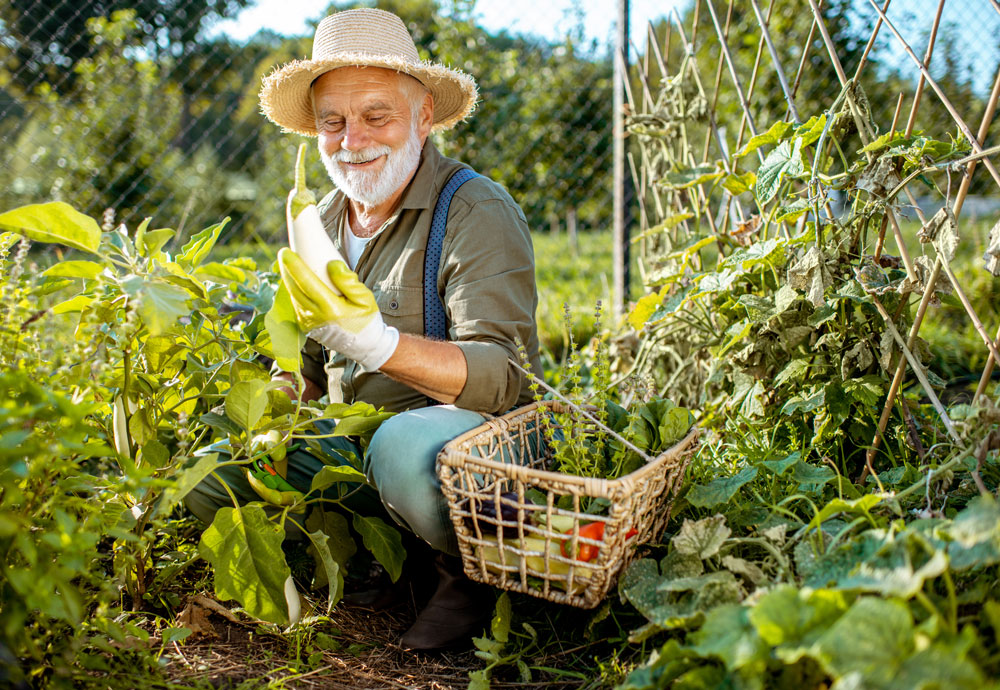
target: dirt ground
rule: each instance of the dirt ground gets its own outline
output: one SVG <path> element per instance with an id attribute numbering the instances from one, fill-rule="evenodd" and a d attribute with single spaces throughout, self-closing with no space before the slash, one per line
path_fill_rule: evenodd
<path id="1" fill-rule="evenodd" d="M 346 690 L 393 689 L 464 690 L 469 684 L 469 672 L 484 668 L 485 664 L 476 657 L 471 642 L 467 649 L 429 654 L 406 651 L 395 643 L 413 621 L 415 614 L 413 604 L 401 604 L 389 610 L 375 611 L 337 606 L 328 618 L 320 616 L 295 633 L 279 636 L 202 594 L 195 603 L 193 621 L 190 611 L 184 625 L 196 630 L 187 640 L 167 643 L 161 661 L 172 687 L 258 688 L 267 686 L 300 689 L 342 689 Z M 520 682 L 516 673 L 498 671 L 491 683 L 492 688 L 580 688 L 582 681 L 546 680 L 538 679 L 530 683 Z M 159 646 L 162 640 L 155 638 L 150 642 Z"/>

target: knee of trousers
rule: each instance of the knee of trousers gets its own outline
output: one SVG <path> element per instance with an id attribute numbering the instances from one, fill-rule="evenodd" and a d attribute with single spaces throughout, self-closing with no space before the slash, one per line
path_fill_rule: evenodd
<path id="1" fill-rule="evenodd" d="M 368 478 L 374 483 L 386 508 L 409 529 L 438 550 L 457 553 L 457 547 L 445 500 L 435 469 L 437 455 L 443 446 L 454 437 L 482 423 L 483 418 L 476 413 L 455 408 L 437 408 L 433 407 L 403 412 L 385 421 L 374 435 L 368 449 L 365 465 Z"/>

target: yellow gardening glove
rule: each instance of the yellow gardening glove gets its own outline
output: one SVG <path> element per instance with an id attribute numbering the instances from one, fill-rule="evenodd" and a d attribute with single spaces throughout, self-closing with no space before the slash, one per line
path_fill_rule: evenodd
<path id="1" fill-rule="evenodd" d="M 373 371 L 382 366 L 395 351 L 399 340 L 398 330 L 384 323 L 373 294 L 342 261 L 330 261 L 327 265 L 327 272 L 332 284 L 343 294 L 337 295 L 315 274 L 297 254 L 286 248 L 279 250 L 278 262 L 282 280 L 288 290 L 299 325 L 315 340 L 330 349 L 358 362 L 366 370 Z"/>

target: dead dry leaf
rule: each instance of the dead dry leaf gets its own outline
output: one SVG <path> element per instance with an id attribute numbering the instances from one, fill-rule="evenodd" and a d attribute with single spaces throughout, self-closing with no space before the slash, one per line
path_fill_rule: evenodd
<path id="1" fill-rule="evenodd" d="M 192 631 L 189 639 L 199 636 L 210 637 L 219 637 L 209 618 L 212 614 L 216 614 L 229 621 L 235 623 L 240 622 L 232 612 L 216 601 L 203 595 L 195 595 L 190 597 L 184 608 L 177 616 L 177 624 Z"/>

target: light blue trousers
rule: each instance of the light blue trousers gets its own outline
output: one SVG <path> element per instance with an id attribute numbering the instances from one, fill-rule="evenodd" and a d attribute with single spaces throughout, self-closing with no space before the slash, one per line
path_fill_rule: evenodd
<path id="1" fill-rule="evenodd" d="M 484 422 L 484 416 L 449 405 L 442 405 L 403 412 L 386 420 L 375 433 L 363 458 L 362 469 L 375 488 L 365 487 L 344 500 L 351 509 L 369 515 L 387 515 L 438 550 L 458 555 L 457 541 L 435 468 L 436 456 L 447 442 Z M 207 524 L 211 522 L 220 507 L 232 506 L 232 499 L 216 477 L 210 475 L 187 495 L 185 502 L 190 511 Z M 288 482 L 300 490 L 307 492 L 313 477 L 325 463 L 306 450 L 296 450 L 288 454 Z M 260 500 L 247 481 L 241 466 L 222 466 L 216 474 L 225 482 L 241 504 Z M 345 452 L 361 456 L 361 447 L 346 436 L 318 439 L 324 450 L 334 458 Z M 328 498 L 337 498 L 341 489 L 335 485 L 327 493 Z"/>

